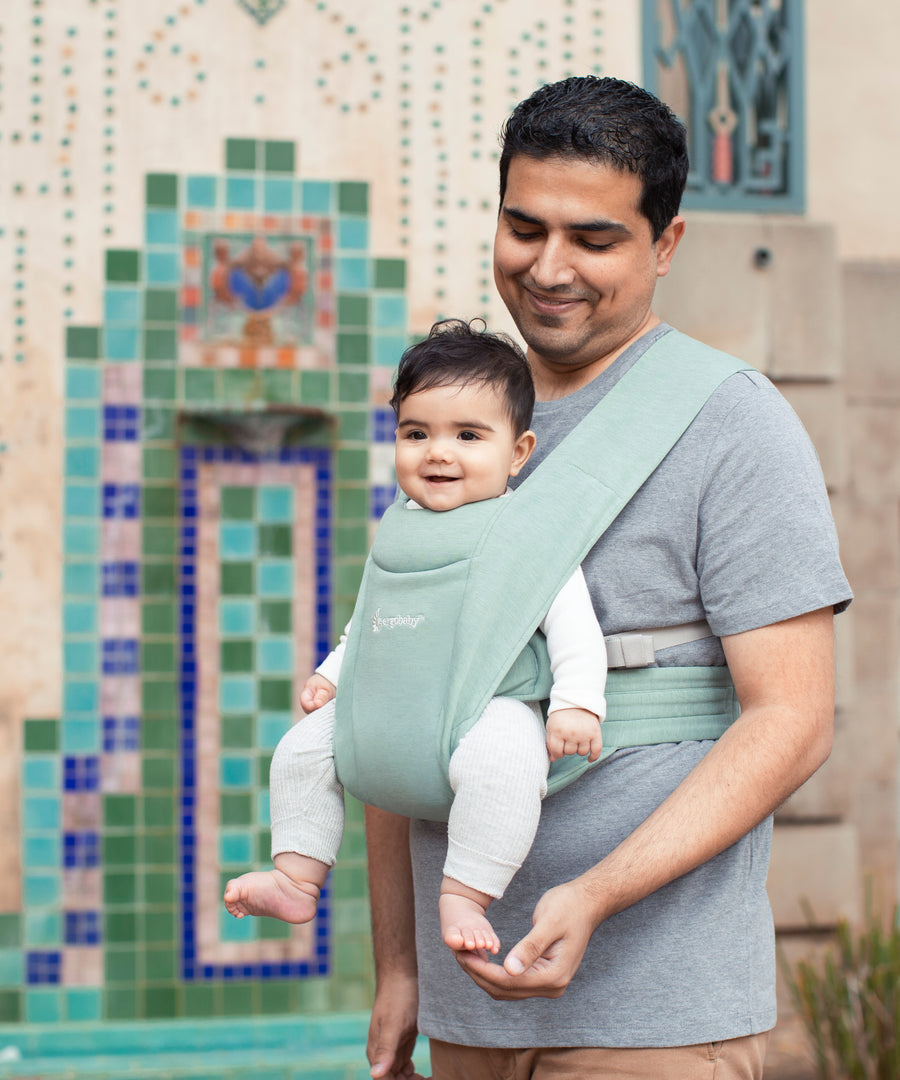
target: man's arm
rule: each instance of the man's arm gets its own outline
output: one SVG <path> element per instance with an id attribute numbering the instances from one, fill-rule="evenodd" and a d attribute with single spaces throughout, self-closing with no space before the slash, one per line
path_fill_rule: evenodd
<path id="1" fill-rule="evenodd" d="M 370 1024 L 367 1051 L 373 1078 L 416 1078 L 412 1057 L 417 1031 L 418 988 L 412 872 L 409 845 L 409 819 L 371 807 L 365 807 L 370 899 L 376 979 L 376 996 Z"/>
<path id="2" fill-rule="evenodd" d="M 834 710 L 833 617 L 831 607 L 766 627 L 721 639 L 742 709 L 741 715 L 681 784 L 624 842 L 588 872 L 545 893 L 535 908 L 532 931 L 512 949 L 502 969 L 471 954 L 457 954 L 458 961 L 479 985 L 495 998 L 560 997 L 577 970 L 593 931 L 606 919 L 705 862 L 730 846 L 771 813 L 825 761 L 831 749 Z"/>

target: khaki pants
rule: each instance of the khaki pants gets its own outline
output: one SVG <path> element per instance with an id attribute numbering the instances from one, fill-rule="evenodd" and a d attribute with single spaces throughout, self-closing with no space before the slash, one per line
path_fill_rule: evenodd
<path id="1" fill-rule="evenodd" d="M 762 1080 L 768 1032 L 741 1038 L 682 1047 L 625 1049 L 607 1048 L 484 1049 L 447 1043 L 432 1039 L 430 1043 L 433 1080 L 579 1080 L 586 1077 L 602 1080 Z"/>

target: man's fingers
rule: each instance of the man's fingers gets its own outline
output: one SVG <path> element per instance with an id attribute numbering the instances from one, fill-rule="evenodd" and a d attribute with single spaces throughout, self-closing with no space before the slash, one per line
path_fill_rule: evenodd
<path id="1" fill-rule="evenodd" d="M 552 942 L 542 933 L 535 929 L 514 946 L 504 961 L 504 968 L 510 974 L 515 976 L 520 975 L 528 969 L 538 958 L 542 956 Z"/>

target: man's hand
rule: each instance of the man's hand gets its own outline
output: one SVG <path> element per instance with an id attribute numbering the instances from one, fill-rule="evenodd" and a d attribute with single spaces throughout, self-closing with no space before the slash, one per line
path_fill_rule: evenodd
<path id="1" fill-rule="evenodd" d="M 549 890 L 541 897 L 534 911 L 532 931 L 512 948 L 502 967 L 471 952 L 456 953 L 457 960 L 474 981 L 493 998 L 500 1000 L 517 1000 L 533 997 L 557 998 L 562 995 L 578 969 L 591 936 L 599 921 L 593 909 L 589 892 L 580 878 Z"/>
<path id="2" fill-rule="evenodd" d="M 315 673 L 305 683 L 300 695 L 300 704 L 306 714 L 322 707 L 334 698 L 336 693 L 336 686 L 322 675 Z"/>
<path id="3" fill-rule="evenodd" d="M 549 714 L 546 726 L 548 753 L 551 761 L 555 761 L 567 755 L 576 755 L 587 756 L 590 763 L 599 759 L 602 749 L 602 738 L 600 720 L 595 714 L 587 710 L 578 708 L 566 708 L 554 711 Z"/>
<path id="4" fill-rule="evenodd" d="M 418 992 L 416 980 L 399 976 L 383 979 L 376 994 L 370 1022 L 367 1049 L 367 1056 L 371 1067 L 370 1075 L 378 1080 L 421 1080 L 420 1075 L 415 1072 L 412 1055 L 417 1036 L 416 1020 L 418 1003 Z"/>

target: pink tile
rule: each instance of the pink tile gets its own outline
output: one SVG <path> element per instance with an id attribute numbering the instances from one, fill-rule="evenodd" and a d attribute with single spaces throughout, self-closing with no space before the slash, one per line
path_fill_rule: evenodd
<path id="1" fill-rule="evenodd" d="M 62 799 L 62 822 L 64 831 L 98 831 L 102 824 L 102 817 L 101 798 L 99 792 L 64 792 Z"/>
<path id="2" fill-rule="evenodd" d="M 101 782 L 101 790 L 105 793 L 138 793 L 142 788 L 141 755 L 136 752 L 118 752 L 114 754 L 105 754 L 101 756 L 100 768 Z"/>
<path id="3" fill-rule="evenodd" d="M 63 908 L 69 910 L 97 910 L 102 906 L 103 892 L 101 868 L 78 868 L 64 869 L 62 875 Z"/>
<path id="4" fill-rule="evenodd" d="M 140 691 L 140 678 L 136 676 L 107 676 L 102 679 L 101 686 L 101 708 L 104 716 L 138 716 L 141 710 Z"/>
<path id="5" fill-rule="evenodd" d="M 128 637 L 137 638 L 141 636 L 140 599 L 131 597 L 103 597 L 100 603 L 100 629 L 102 637 Z"/>
<path id="6" fill-rule="evenodd" d="M 62 951 L 61 983 L 66 986 L 102 986 L 104 981 L 104 950 L 99 946 L 67 946 Z"/>
<path id="7" fill-rule="evenodd" d="M 141 364 L 109 364 L 104 367 L 103 376 L 103 400 L 105 404 L 137 405 L 143 400 L 143 387 L 142 383 L 143 373 Z"/>
<path id="8" fill-rule="evenodd" d="M 101 527 L 101 547 L 103 558 L 109 560 L 140 561 L 141 555 L 141 542 L 140 521 L 136 519 L 111 518 L 102 520 Z"/>
<path id="9" fill-rule="evenodd" d="M 141 446 L 140 442 L 115 441 L 103 443 L 102 454 L 101 477 L 104 482 L 123 483 L 133 483 L 140 482 L 142 478 L 142 467 Z"/>

